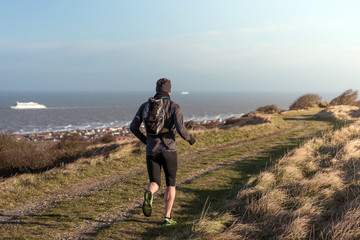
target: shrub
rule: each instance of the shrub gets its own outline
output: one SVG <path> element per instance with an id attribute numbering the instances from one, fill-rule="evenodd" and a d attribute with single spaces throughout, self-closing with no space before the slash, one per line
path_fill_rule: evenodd
<path id="1" fill-rule="evenodd" d="M 57 143 L 53 149 L 53 150 L 58 151 L 61 153 L 59 157 L 58 161 L 63 162 L 69 162 L 73 161 L 77 158 L 80 157 L 80 154 L 85 151 L 88 146 L 89 146 L 91 142 L 86 140 L 81 136 L 77 134 L 68 134 L 63 137 L 61 141 Z"/>
<path id="2" fill-rule="evenodd" d="M 219 122 L 215 121 L 211 121 L 205 124 L 202 125 L 207 129 L 210 129 L 215 128 L 219 126 Z"/>
<path id="3" fill-rule="evenodd" d="M 194 128 L 195 122 L 192 120 L 185 122 L 185 127 L 190 130 Z"/>
<path id="4" fill-rule="evenodd" d="M 185 127 L 189 130 L 193 130 L 204 129 L 204 126 L 198 122 L 196 122 L 192 120 L 185 122 Z"/>
<path id="5" fill-rule="evenodd" d="M 263 113 L 270 114 L 278 112 L 279 110 L 276 105 L 265 105 L 267 106 L 259 107 L 256 111 Z"/>
<path id="6" fill-rule="evenodd" d="M 109 133 L 104 135 L 98 140 L 98 142 L 103 143 L 107 143 L 114 142 L 116 140 L 115 136 Z"/>
<path id="7" fill-rule="evenodd" d="M 354 91 L 351 89 L 349 89 L 337 97 L 333 99 L 330 103 L 330 105 L 334 105 L 332 106 L 339 105 L 347 105 L 356 106 L 357 104 L 356 100 L 357 100 L 358 95 L 358 91 Z"/>
<path id="8" fill-rule="evenodd" d="M 46 170 L 74 161 L 80 157 L 85 153 L 87 148 L 92 143 L 88 141 L 84 141 L 79 135 L 66 135 L 59 143 L 47 142 L 35 142 L 23 140 L 16 140 L 12 133 L 4 133 L 0 132 L 0 176 L 10 176 L 17 173 L 25 173 L 46 171 Z"/>
<path id="9" fill-rule="evenodd" d="M 11 133 L 0 133 L 0 174 L 3 176 L 9 176 L 16 173 L 20 172 L 30 172 L 35 171 L 41 169 L 45 169 L 52 165 L 55 160 L 58 156 L 58 152 L 51 151 L 48 149 L 52 149 L 53 144 L 46 142 L 32 142 L 21 140 L 17 141 Z"/>
<path id="10" fill-rule="evenodd" d="M 297 99 L 289 108 L 290 110 L 294 110 L 305 109 L 312 107 L 317 106 L 321 103 L 321 98 L 319 95 L 315 94 L 305 94 Z"/>
<path id="11" fill-rule="evenodd" d="M 331 106 L 328 102 L 324 101 L 326 102 L 321 102 L 318 106 L 322 108 L 327 108 Z"/>

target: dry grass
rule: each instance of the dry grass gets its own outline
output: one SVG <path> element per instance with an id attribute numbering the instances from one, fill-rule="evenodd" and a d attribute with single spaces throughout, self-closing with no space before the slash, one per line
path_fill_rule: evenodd
<path id="1" fill-rule="evenodd" d="M 291 152 L 281 159 L 267 171 L 259 174 L 257 178 L 249 181 L 247 187 L 238 194 L 237 200 L 231 202 L 231 207 L 235 209 L 234 214 L 238 216 L 231 226 L 220 233 L 214 235 L 209 239 L 352 239 L 360 239 L 360 200 L 359 196 L 360 190 L 360 123 L 356 122 L 348 126 L 328 133 L 310 140 L 297 149 Z"/>
<path id="2" fill-rule="evenodd" d="M 258 181 L 256 185 L 256 189 L 260 191 L 263 191 L 270 188 L 275 185 L 276 181 L 275 176 L 273 173 L 269 172 L 261 172 L 259 176 L 257 181 Z"/>
<path id="3" fill-rule="evenodd" d="M 195 221 L 193 227 L 192 232 L 196 233 L 194 234 L 189 238 L 196 238 L 196 236 L 211 236 L 219 232 L 223 231 L 228 223 L 234 221 L 233 217 L 229 214 L 222 214 L 224 215 L 212 216 L 202 216 L 199 221 Z"/>
<path id="4" fill-rule="evenodd" d="M 324 119 L 328 119 L 344 121 L 348 121 L 359 120 L 360 114 L 360 108 L 356 106 L 351 106 L 339 105 L 341 106 L 336 106 L 330 107 L 318 113 L 315 117 L 317 118 Z"/>
<path id="5" fill-rule="evenodd" d="M 331 227 L 329 231 L 325 236 L 330 239 L 359 239 L 360 237 L 360 197 L 358 197 L 352 201 L 347 211 L 342 215 L 340 219 L 339 219 L 331 225 Z"/>

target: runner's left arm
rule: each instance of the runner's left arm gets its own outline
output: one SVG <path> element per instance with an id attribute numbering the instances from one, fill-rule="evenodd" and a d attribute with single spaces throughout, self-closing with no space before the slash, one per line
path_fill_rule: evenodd
<path id="1" fill-rule="evenodd" d="M 183 119 L 183 115 L 180 106 L 176 105 L 175 105 L 175 111 L 173 116 L 176 129 L 178 133 L 183 139 L 187 141 L 192 145 L 195 143 L 195 139 L 189 134 L 184 124 Z"/>

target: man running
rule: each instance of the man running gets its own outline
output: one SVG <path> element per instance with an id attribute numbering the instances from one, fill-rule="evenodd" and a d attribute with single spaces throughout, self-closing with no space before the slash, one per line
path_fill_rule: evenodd
<path id="1" fill-rule="evenodd" d="M 188 132 L 183 123 L 183 117 L 180 106 L 170 99 L 171 87 L 171 80 L 164 78 L 157 80 L 156 87 L 156 93 L 154 97 L 149 99 L 149 101 L 142 104 L 136 114 L 130 126 L 131 132 L 142 142 L 146 145 L 146 154 L 147 168 L 150 182 L 148 185 L 144 195 L 144 202 L 142 208 L 144 215 L 150 217 L 152 210 L 153 194 L 159 190 L 161 183 L 161 169 L 163 166 L 166 180 L 166 187 L 164 199 L 165 203 L 165 216 L 163 226 L 176 225 L 176 221 L 171 217 L 171 212 L 175 197 L 175 185 L 177 169 L 177 148 L 175 142 L 175 129 L 184 140 L 188 141 L 190 145 L 194 144 L 195 140 Z M 142 122 L 144 122 L 147 134 L 145 136 L 139 129 Z M 149 115 L 153 121 L 148 120 Z M 151 106 L 156 102 L 157 106 Z"/>

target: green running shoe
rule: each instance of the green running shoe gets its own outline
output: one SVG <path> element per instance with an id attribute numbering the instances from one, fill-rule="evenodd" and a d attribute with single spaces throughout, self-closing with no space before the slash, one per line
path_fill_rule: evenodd
<path id="1" fill-rule="evenodd" d="M 177 223 L 173 218 L 169 218 L 165 217 L 164 220 L 163 224 L 161 225 L 166 226 L 171 226 L 177 224 Z"/>
<path id="2" fill-rule="evenodd" d="M 152 205 L 153 199 L 153 195 L 151 191 L 146 190 L 144 196 L 144 202 L 142 206 L 142 209 L 145 216 L 150 217 L 152 212 Z"/>

